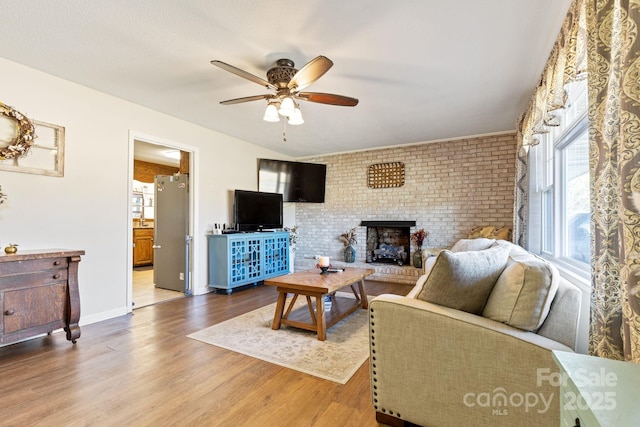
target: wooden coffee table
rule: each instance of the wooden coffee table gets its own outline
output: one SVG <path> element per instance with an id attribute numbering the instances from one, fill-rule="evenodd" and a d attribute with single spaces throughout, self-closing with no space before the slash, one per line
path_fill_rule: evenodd
<path id="1" fill-rule="evenodd" d="M 364 287 L 364 278 L 374 273 L 375 269 L 354 268 L 346 267 L 343 272 L 337 273 L 320 274 L 320 269 L 297 272 L 264 280 L 265 285 L 276 286 L 278 293 L 278 297 L 272 327 L 276 331 L 282 324 L 317 332 L 318 340 L 322 341 L 326 340 L 326 330 L 330 327 L 358 309 L 368 309 L 368 302 Z M 336 297 L 335 292 L 348 286 L 349 285 L 356 299 Z M 296 310 L 292 309 L 299 295 L 306 296 L 307 306 Z M 332 303 L 331 310 L 325 312 L 323 299 L 327 295 L 331 295 Z M 292 298 L 285 312 L 285 305 L 288 294 L 293 294 Z M 315 311 L 311 299 L 315 297 Z"/>

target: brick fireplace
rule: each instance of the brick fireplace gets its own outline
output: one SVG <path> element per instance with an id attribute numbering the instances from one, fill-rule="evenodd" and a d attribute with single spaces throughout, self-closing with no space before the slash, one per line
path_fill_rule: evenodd
<path id="1" fill-rule="evenodd" d="M 383 263 L 396 264 L 400 266 L 409 265 L 411 261 L 410 232 L 410 228 L 416 225 L 416 221 L 373 220 L 375 221 L 361 221 L 361 226 L 366 226 L 366 252 L 365 259 L 367 263 Z"/>
<path id="2" fill-rule="evenodd" d="M 513 203 L 517 140 L 515 132 L 506 133 L 431 142 L 375 150 L 313 156 L 303 160 L 327 165 L 326 197 L 324 204 L 306 203 L 291 204 L 290 210 L 295 210 L 295 218 L 285 222 L 288 226 L 299 225 L 299 239 L 295 256 L 295 271 L 314 269 L 317 262 L 315 255 L 329 255 L 332 264 L 349 267 L 372 268 L 376 271 L 368 280 L 408 284 L 415 284 L 423 270 L 408 263 L 402 266 L 392 263 L 366 263 L 367 248 L 366 227 L 360 225 L 362 221 L 405 219 L 415 220 L 416 224 L 409 232 L 422 228 L 430 233 L 424 244 L 425 249 L 451 247 L 457 240 L 466 236 L 473 227 L 480 225 L 510 225 L 513 221 Z M 378 189 L 368 187 L 367 172 L 370 165 L 384 162 L 405 162 L 405 183 L 402 187 Z M 349 264 L 343 262 L 344 243 L 337 237 L 355 226 L 357 231 L 356 262 Z"/>

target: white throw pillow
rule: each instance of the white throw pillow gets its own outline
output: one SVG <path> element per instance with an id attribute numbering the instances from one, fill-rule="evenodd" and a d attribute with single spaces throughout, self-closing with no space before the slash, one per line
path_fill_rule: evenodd
<path id="1" fill-rule="evenodd" d="M 483 311 L 482 316 L 528 331 L 533 331 L 539 328 L 546 318 L 552 301 L 558 289 L 559 274 L 556 268 L 544 259 L 525 251 L 519 252 L 511 251 L 507 265 L 494 286 Z"/>
<path id="2" fill-rule="evenodd" d="M 439 254 L 425 281 L 421 291 L 416 295 L 418 299 L 476 314 L 481 314 L 490 293 L 497 279 L 505 267 L 508 256 L 508 249 L 504 247 L 497 247 L 478 251 L 453 252 L 446 250 Z"/>
<path id="3" fill-rule="evenodd" d="M 495 239 L 479 238 L 472 239 L 461 239 L 455 243 L 451 249 L 451 252 L 476 251 L 484 250 L 489 248 L 493 246 L 496 241 Z"/>
<path id="4" fill-rule="evenodd" d="M 503 246 L 508 248 L 509 250 L 509 256 L 510 256 L 514 254 L 530 253 L 520 246 L 511 242 L 503 240 L 496 240 L 492 247 L 499 246 Z"/>

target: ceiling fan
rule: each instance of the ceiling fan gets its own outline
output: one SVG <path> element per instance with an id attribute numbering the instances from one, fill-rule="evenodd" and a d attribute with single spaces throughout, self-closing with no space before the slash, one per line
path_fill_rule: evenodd
<path id="1" fill-rule="evenodd" d="M 318 56 L 297 70 L 293 61 L 289 59 L 280 59 L 276 61 L 276 65 L 267 71 L 267 81 L 243 70 L 218 60 L 212 60 L 211 64 L 262 86 L 273 91 L 269 94 L 258 95 L 221 101 L 222 105 L 228 105 L 266 99 L 268 105 L 263 119 L 272 122 L 280 121 L 279 115 L 286 117 L 289 124 L 295 125 L 304 123 L 297 101 L 300 100 L 318 103 L 341 106 L 356 106 L 359 101 L 355 98 L 335 94 L 314 92 L 301 92 L 325 74 L 334 65 L 331 60 L 323 56 Z"/>

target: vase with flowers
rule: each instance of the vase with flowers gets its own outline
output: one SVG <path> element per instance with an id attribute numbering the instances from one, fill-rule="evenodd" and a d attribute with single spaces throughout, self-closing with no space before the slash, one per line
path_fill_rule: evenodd
<path id="1" fill-rule="evenodd" d="M 289 255 L 289 272 L 292 273 L 294 272 L 295 254 L 297 248 L 298 238 L 298 225 L 294 225 L 293 227 L 286 227 L 283 229 L 289 233 L 289 244 L 290 248 Z"/>
<path id="2" fill-rule="evenodd" d="M 356 233 L 356 229 L 355 227 L 346 232 L 341 234 L 339 238 L 343 242 L 345 246 L 344 253 L 344 261 L 348 263 L 354 263 L 356 255 L 356 251 L 354 245 L 357 244 Z"/>
<path id="3" fill-rule="evenodd" d="M 422 268 L 422 246 L 424 241 L 429 233 L 422 228 L 411 234 L 411 240 L 417 248 L 413 255 L 413 264 L 415 268 Z"/>

